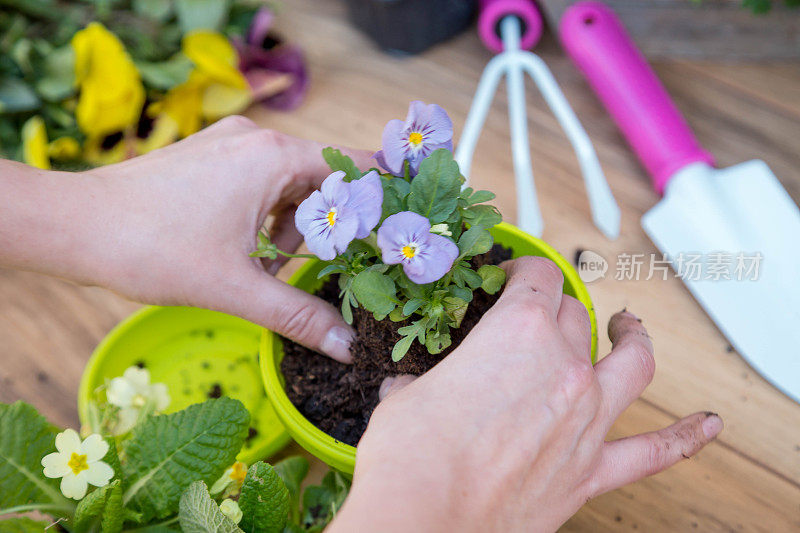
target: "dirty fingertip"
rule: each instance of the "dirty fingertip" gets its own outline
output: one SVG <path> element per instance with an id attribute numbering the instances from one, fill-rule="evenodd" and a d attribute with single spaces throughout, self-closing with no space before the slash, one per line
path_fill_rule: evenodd
<path id="1" fill-rule="evenodd" d="M 320 346 L 321 351 L 335 360 L 347 364 L 353 363 L 350 347 L 354 337 L 352 330 L 339 326 L 335 326 L 328 331 Z"/>

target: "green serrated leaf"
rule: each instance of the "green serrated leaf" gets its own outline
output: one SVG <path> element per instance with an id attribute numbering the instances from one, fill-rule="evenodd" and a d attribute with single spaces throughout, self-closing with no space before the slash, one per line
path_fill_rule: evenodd
<path id="1" fill-rule="evenodd" d="M 74 530 L 78 533 L 88 531 L 100 518 L 101 532 L 106 533 L 119 533 L 122 528 L 123 517 L 122 510 L 122 490 L 121 481 L 117 479 L 105 486 L 96 489 L 84 497 L 77 505 L 74 518 Z"/>
<path id="2" fill-rule="evenodd" d="M 55 451 L 55 438 L 58 430 L 50 424 L 31 406 L 19 400 L 13 404 L 0 404 L 0 509 L 22 505 L 33 504 L 51 505 L 54 510 L 71 511 L 75 506 L 61 494 L 58 479 L 49 479 L 44 477 L 41 461 L 44 456 Z"/>
<path id="3" fill-rule="evenodd" d="M 426 339 L 425 345 L 429 353 L 434 354 L 438 354 L 451 345 L 451 336 L 447 333 L 442 333 L 437 332 L 428 335 Z"/>
<path id="4" fill-rule="evenodd" d="M 41 533 L 46 530 L 51 524 L 50 522 L 38 521 L 25 517 L 19 517 L 2 520 L 0 520 L 0 530 L 4 533 Z"/>
<path id="5" fill-rule="evenodd" d="M 471 290 L 466 288 L 455 285 L 448 286 L 449 293 L 453 296 L 461 299 L 467 302 L 467 303 L 471 302 L 473 298 L 473 294 Z"/>
<path id="6" fill-rule="evenodd" d="M 411 185 L 405 179 L 389 176 L 381 176 L 381 182 L 383 187 L 384 195 L 382 207 L 382 220 L 393 214 L 403 211 L 407 209 L 407 198 L 409 194 Z"/>
<path id="7" fill-rule="evenodd" d="M 459 328 L 468 308 L 468 302 L 460 298 L 449 296 L 443 299 L 443 305 L 446 313 L 452 322 L 452 327 Z"/>
<path id="8" fill-rule="evenodd" d="M 477 205 L 464 210 L 462 213 L 463 220 L 472 227 L 481 227 L 488 229 L 502 222 L 502 216 L 496 207 L 488 205 Z"/>
<path id="9" fill-rule="evenodd" d="M 452 153 L 445 149 L 437 149 L 422 162 L 418 173 L 411 183 L 408 205 L 409 209 L 428 218 L 432 224 L 444 222 L 457 207 L 461 184 L 461 180 L 457 163 L 453 160 Z"/>
<path id="10" fill-rule="evenodd" d="M 280 533 L 286 524 L 289 511 L 290 496 L 287 488 L 281 478 L 269 464 L 259 461 L 250 467 L 242 487 L 239 503 L 243 516 L 240 526 L 245 533 Z"/>
<path id="11" fill-rule="evenodd" d="M 327 147 L 322 150 L 322 154 L 324 159 L 331 169 L 333 171 L 343 171 L 346 175 L 345 181 L 350 181 L 360 179 L 362 175 L 361 171 L 356 167 L 352 159 L 337 149 L 332 147 Z"/>
<path id="12" fill-rule="evenodd" d="M 396 307 L 396 286 L 393 280 L 389 277 L 374 271 L 366 270 L 355 276 L 352 285 L 352 291 L 359 303 L 361 305 L 370 312 L 387 315 Z"/>
<path id="13" fill-rule="evenodd" d="M 207 486 L 203 481 L 196 481 L 189 486 L 181 496 L 179 504 L 179 522 L 183 533 L 241 533 L 241 529 L 229 518 L 223 514 L 216 502 L 210 497 Z"/>
<path id="14" fill-rule="evenodd" d="M 229 465 L 233 463 L 247 435 L 250 418 L 249 413 L 238 400 L 223 397 L 196 404 L 176 413 L 151 417 L 134 428 L 132 437 L 124 447 L 126 460 L 123 466 L 123 476 L 128 484 L 123 497 L 123 503 L 142 513 L 145 522 L 154 518 L 164 518 L 176 512 L 182 493 L 193 481 L 200 480 L 210 483 L 218 479 Z"/>
<path id="15" fill-rule="evenodd" d="M 485 229 L 479 226 L 473 226 L 462 234 L 458 241 L 458 247 L 460 252 L 459 259 L 468 258 L 488 252 L 491 248 L 493 244 L 493 239 L 490 233 Z"/>
<path id="16" fill-rule="evenodd" d="M 501 268 L 494 265 L 482 265 L 477 272 L 482 279 L 481 288 L 489 294 L 494 294 L 500 290 L 505 282 L 506 278 L 506 272 Z"/>

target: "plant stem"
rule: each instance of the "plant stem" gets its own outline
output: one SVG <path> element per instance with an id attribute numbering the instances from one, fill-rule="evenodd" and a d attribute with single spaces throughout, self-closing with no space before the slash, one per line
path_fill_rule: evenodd
<path id="1" fill-rule="evenodd" d="M 316 258 L 316 256 L 312 254 L 294 254 L 282 251 L 282 250 L 276 248 L 276 252 L 281 255 L 288 258 L 307 258 L 312 259 Z"/>
<path id="2" fill-rule="evenodd" d="M 16 513 L 23 513 L 33 511 L 57 511 L 72 512 L 73 510 L 72 506 L 49 503 L 35 503 L 31 504 L 21 505 L 4 509 L 0 509 L 0 515 Z"/>

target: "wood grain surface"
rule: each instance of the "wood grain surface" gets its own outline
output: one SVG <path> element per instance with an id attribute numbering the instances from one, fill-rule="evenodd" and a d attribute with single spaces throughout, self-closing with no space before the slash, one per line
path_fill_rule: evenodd
<path id="1" fill-rule="evenodd" d="M 737 355 L 678 280 L 615 281 L 612 269 L 605 279 L 589 285 L 602 333 L 611 314 L 625 306 L 643 319 L 655 343 L 657 370 L 652 386 L 618 419 L 610 438 L 657 429 L 697 410 L 718 411 L 727 426 L 717 441 L 698 455 L 666 472 L 591 501 L 563 527 L 565 531 L 800 531 L 800 407 L 770 386 Z M 445 106 L 460 132 L 480 73 L 491 56 L 471 31 L 414 58 L 392 58 L 381 53 L 348 23 L 340 3 L 330 0 L 298 0 L 285 3 L 278 20 L 283 34 L 306 49 L 313 83 L 305 105 L 293 113 L 280 113 L 258 108 L 247 113 L 262 126 L 321 141 L 376 149 L 385 121 L 405 116 L 408 101 L 417 99 Z M 101 289 L 78 287 L 59 280 L 28 273 L 0 269 L 0 401 L 28 400 L 59 426 L 77 426 L 75 398 L 82 369 L 94 346 L 115 324 L 139 306 Z M 533 167 L 545 222 L 544 238 L 570 259 L 577 249 L 592 249 L 614 263 L 618 253 L 658 253 L 639 226 L 640 216 L 658 200 L 641 168 L 590 89 L 548 35 L 536 50 L 545 59 L 590 135 L 622 211 L 622 235 L 616 242 L 607 241 L 592 224 L 576 159 L 561 130 L 538 93 L 530 85 L 528 99 Z M 756 157 L 766 160 L 796 201 L 800 199 L 800 69 L 797 64 L 772 65 L 681 62 L 657 63 L 654 67 L 701 140 L 723 167 Z M 509 222 L 516 219 L 505 97 L 502 86 L 485 126 L 472 169 L 474 185 L 498 192 L 497 204 Z M 611 345 L 601 334 L 600 353 L 605 354 Z M 315 477 L 325 472 L 322 464 L 314 461 Z M 298 452 L 295 444 L 283 453 Z M 280 274 L 284 279 L 295 265 Z"/>

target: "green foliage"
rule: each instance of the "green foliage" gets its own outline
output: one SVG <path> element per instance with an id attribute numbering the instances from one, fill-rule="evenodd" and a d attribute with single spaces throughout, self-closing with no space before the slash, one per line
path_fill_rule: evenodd
<path id="1" fill-rule="evenodd" d="M 232 464 L 247 435 L 250 417 L 248 412 L 239 401 L 224 397 L 193 405 L 177 413 L 155 416 L 134 428 L 131 438 L 124 446 L 126 461 L 123 465 L 123 474 L 126 481 L 123 503 L 142 513 L 144 519 L 163 518 L 175 513 L 182 493 L 193 481 L 201 480 L 211 484 Z"/>
<path id="2" fill-rule="evenodd" d="M 32 406 L 22 402 L 11 404 L 0 404 L 0 510 L 23 505 L 39 505 L 44 508 L 68 511 L 74 508 L 73 504 L 62 495 L 59 488 L 59 480 L 43 477 L 41 461 L 44 456 L 56 451 L 55 438 L 58 430 L 47 422 Z"/>
<path id="3" fill-rule="evenodd" d="M 446 221 L 455 210 L 458 205 L 458 200 L 462 179 L 457 164 L 453 159 L 450 151 L 443 149 L 437 149 L 420 164 L 419 172 L 411 183 L 408 204 L 409 209 L 428 218 L 432 225 Z"/>
<path id="4" fill-rule="evenodd" d="M 190 485 L 180 498 L 179 507 L 179 522 L 183 533 L 241 533 L 241 529 L 229 518 L 222 513 L 217 502 L 213 500 L 209 494 L 206 484 L 202 481 L 196 481 Z"/>
<path id="5" fill-rule="evenodd" d="M 119 533 L 122 529 L 123 518 L 122 505 L 122 490 L 121 481 L 117 479 L 105 486 L 96 489 L 83 498 L 77 505 L 74 518 L 74 529 L 76 533 L 80 533 L 97 529 L 97 523 L 99 522 L 102 533 Z"/>
<path id="6" fill-rule="evenodd" d="M 344 171 L 346 175 L 345 177 L 345 181 L 350 181 L 360 179 L 363 175 L 361 171 L 357 168 L 352 160 L 349 156 L 345 155 L 338 149 L 331 147 L 325 147 L 322 152 L 323 157 L 333 172 L 334 171 Z"/>
<path id="7" fill-rule="evenodd" d="M 493 265 L 482 265 L 477 272 L 482 279 L 481 288 L 489 294 L 494 294 L 498 292 L 505 282 L 506 278 L 505 271 L 500 267 Z"/>
<path id="8" fill-rule="evenodd" d="M 195 30 L 202 29 L 219 31 L 223 28 L 226 22 L 230 3 L 230 0 L 174 0 L 174 6 L 181 31 L 185 34 Z"/>
<path id="9" fill-rule="evenodd" d="M 298 456 L 293 456 L 276 463 L 273 468 L 281 479 L 288 490 L 290 510 L 290 518 L 292 522 L 298 522 L 299 518 L 299 506 L 301 491 L 301 485 L 309 470 L 309 463 L 304 457 Z"/>
<path id="10" fill-rule="evenodd" d="M 38 521 L 25 517 L 17 517 L 8 519 L 0 520 L 0 530 L 4 533 L 41 533 L 46 530 L 51 525 L 48 522 Z"/>
<path id="11" fill-rule="evenodd" d="M 242 487 L 239 503 L 243 516 L 240 526 L 245 533 L 280 533 L 286 524 L 290 503 L 290 494 L 282 479 L 271 466 L 263 462 L 257 462 L 250 467 Z"/>
<path id="12" fill-rule="evenodd" d="M 306 489 L 303 496 L 303 515 L 302 526 L 309 532 L 321 532 L 324 528 L 333 518 L 343 504 L 351 485 L 350 481 L 338 472 L 332 470 L 323 478 L 321 486 L 311 486 Z"/>
<path id="13" fill-rule="evenodd" d="M 10 76 L 0 77 L 0 113 L 15 113 L 34 110 L 38 108 L 40 104 L 39 98 L 34 91 L 28 84 L 21 80 Z"/>
<path id="14" fill-rule="evenodd" d="M 382 263 L 374 231 L 368 238 L 353 241 L 346 251 L 320 270 L 318 279 L 334 274 L 338 275 L 343 318 L 349 323 L 353 323 L 353 308 L 361 307 L 371 312 L 377 320 L 389 319 L 399 324 L 400 339 L 392 349 L 392 360 L 398 361 L 407 354 L 416 340 L 434 355 L 451 346 L 450 328 L 459 328 L 473 297 L 472 292 L 480 288 L 491 293 L 499 291 L 505 278 L 492 269 L 484 269 L 482 275 L 472 269 L 471 258 L 489 252 L 494 242 L 489 230 L 503 219 L 496 207 L 482 204 L 496 197 L 490 191 L 476 191 L 468 187 L 462 190 L 463 179 L 450 151 L 439 148 L 422 161 L 418 174 L 412 180 L 405 165 L 405 178 L 382 174 L 383 199 L 381 224 L 388 216 L 404 211 L 411 211 L 427 217 L 434 231 L 453 240 L 459 248 L 459 254 L 450 271 L 437 281 L 420 286 L 410 281 L 403 271 L 402 265 L 387 265 Z M 343 170 L 350 176 L 361 176 L 361 172 L 353 165 L 351 160 L 332 148 L 325 148 L 323 155 L 333 170 Z M 273 253 L 262 243 L 252 255 Z"/>

